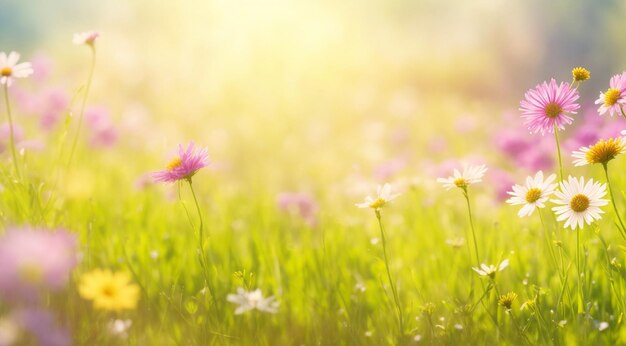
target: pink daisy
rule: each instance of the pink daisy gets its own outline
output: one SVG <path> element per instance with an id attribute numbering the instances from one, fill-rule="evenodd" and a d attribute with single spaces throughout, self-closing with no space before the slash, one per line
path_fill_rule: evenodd
<path id="1" fill-rule="evenodd" d="M 602 104 L 598 109 L 599 114 L 602 115 L 608 111 L 611 117 L 616 112 L 621 112 L 621 108 L 623 104 L 626 104 L 626 71 L 621 74 L 613 76 L 610 80 L 610 87 L 605 92 L 600 94 L 600 97 L 596 100 L 595 104 Z"/>
<path id="2" fill-rule="evenodd" d="M 155 172 L 152 175 L 153 179 L 158 182 L 174 182 L 185 179 L 190 181 L 191 177 L 200 169 L 208 165 L 208 156 L 207 149 L 203 148 L 196 151 L 196 149 L 193 142 L 190 142 L 186 150 L 184 149 L 182 143 L 179 147 L 179 154 L 167 165 L 166 170 Z"/>
<path id="3" fill-rule="evenodd" d="M 553 133 L 555 125 L 559 129 L 564 129 L 564 124 L 571 124 L 574 119 L 566 114 L 568 113 L 575 114 L 577 110 L 580 106 L 575 102 L 579 97 L 577 90 L 572 88 L 569 83 L 561 83 L 559 86 L 553 78 L 549 84 L 545 82 L 526 92 L 525 99 L 520 102 L 520 109 L 523 113 L 522 117 L 525 119 L 525 123 L 533 134 L 539 132 L 543 134 L 546 132 Z"/>

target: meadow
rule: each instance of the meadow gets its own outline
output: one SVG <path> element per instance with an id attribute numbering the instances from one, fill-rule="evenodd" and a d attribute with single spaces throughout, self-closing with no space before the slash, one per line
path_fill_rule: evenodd
<path id="1" fill-rule="evenodd" d="M 164 71 L 159 57 L 141 59 L 118 52 L 127 48 L 119 33 L 89 31 L 63 36 L 59 55 L 22 53 L 1 45 L 0 66 L 0 345 L 522 345 L 625 344 L 626 276 L 626 186 L 624 156 L 626 149 L 626 72 L 612 70 L 610 79 L 598 81 L 592 68 L 559 65 L 538 80 L 519 77 L 523 90 L 489 77 L 506 67 L 494 49 L 464 56 L 464 65 L 447 74 L 455 59 L 434 64 L 450 54 L 447 47 L 431 47 L 430 56 L 386 48 L 408 42 L 392 30 L 377 32 L 376 50 L 353 37 L 366 22 L 334 27 L 333 16 L 317 7 L 300 6 L 266 13 L 286 27 L 294 25 L 293 13 L 300 11 L 325 20 L 321 36 L 304 36 L 312 22 L 302 18 L 298 31 L 254 31 L 257 23 L 240 24 L 264 46 L 254 51 L 241 37 L 232 37 L 228 49 L 210 61 L 211 43 L 192 61 L 207 59 L 206 71 L 186 62 L 187 50 Z M 215 43 L 236 30 L 226 21 L 214 27 Z M 283 41 L 299 44 L 292 50 L 271 42 L 277 32 Z M 192 6 L 171 14 L 186 19 L 195 10 Z M 150 40 L 140 49 L 165 51 Z M 153 22 L 159 17 L 148 11 L 142 21 Z M 199 38 L 185 35 L 180 47 Z M 358 16 L 373 18 L 367 6 Z M 189 33 L 197 29 L 191 24 L 179 30 Z M 255 56 L 254 64 L 242 56 Z"/>

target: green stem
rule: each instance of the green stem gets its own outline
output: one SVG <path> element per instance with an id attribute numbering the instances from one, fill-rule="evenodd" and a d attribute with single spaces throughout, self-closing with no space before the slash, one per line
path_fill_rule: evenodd
<path id="1" fill-rule="evenodd" d="M 400 339 L 402 339 L 404 332 L 404 326 L 403 315 L 397 291 L 395 287 L 391 274 L 387 255 L 386 244 L 386 240 L 382 223 L 380 211 L 375 209 L 375 212 L 378 222 L 381 235 L 384 259 L 388 278 L 391 288 L 397 310 L 398 316 L 400 336 Z"/>
<path id="2" fill-rule="evenodd" d="M 624 234 L 626 231 L 626 227 L 625 227 L 617 208 L 609 177 L 608 172 L 608 163 L 603 163 L 603 167 L 609 191 L 611 202 L 615 213 L 619 222 L 620 228 L 620 233 L 622 237 L 626 240 L 626 235 Z"/>
<path id="3" fill-rule="evenodd" d="M 469 192 L 466 187 L 465 189 L 464 187 L 463 192 L 464 196 L 466 200 L 468 211 L 470 227 L 471 227 L 472 234 L 474 246 L 476 258 L 477 266 L 480 267 L 480 259 L 476 237 L 476 234 L 474 226 L 469 196 Z"/>
<path id="4" fill-rule="evenodd" d="M 559 169 L 559 173 L 560 181 L 563 181 L 563 170 L 561 153 L 559 140 L 558 133 L 558 128 L 556 122 L 554 124 L 554 132 L 556 145 L 558 157 Z"/>
<path id="5" fill-rule="evenodd" d="M 9 140 L 9 144 L 12 155 L 14 165 L 16 173 L 18 178 L 21 179 L 21 175 L 15 147 L 14 131 L 14 127 L 13 125 L 11 109 L 9 101 L 8 92 L 8 82 L 4 86 L 4 95 L 7 112 L 9 124 L 9 134 L 10 132 Z"/>
<path id="6" fill-rule="evenodd" d="M 619 108 L 622 115 L 626 120 L 626 114 L 625 114 L 621 104 L 620 104 Z"/>
<path id="7" fill-rule="evenodd" d="M 576 240 L 576 266 L 577 272 L 578 294 L 578 313 L 580 314 L 584 313 L 584 308 L 583 306 L 584 302 L 582 288 L 581 283 L 580 260 L 580 229 L 581 228 L 577 227 L 576 232 L 577 235 Z"/>
<path id="8" fill-rule="evenodd" d="M 203 227 L 204 229 L 203 223 L 203 219 L 201 209 L 198 202 L 192 182 L 191 178 L 188 178 L 187 181 L 189 184 L 190 188 L 194 201 L 199 218 L 200 222 L 199 231 L 199 241 L 200 249 L 203 253 L 204 251 L 204 237 L 203 232 L 204 234 Z"/>
<path id="9" fill-rule="evenodd" d="M 96 61 L 96 51 L 94 45 L 88 45 L 91 47 L 92 57 L 91 65 L 82 101 L 80 110 L 78 123 L 76 132 L 71 149 L 69 158 L 67 163 L 67 167 L 69 168 L 74 155 L 77 143 L 80 136 L 84 116 L 84 112 L 86 107 L 87 98 L 91 87 Z"/>

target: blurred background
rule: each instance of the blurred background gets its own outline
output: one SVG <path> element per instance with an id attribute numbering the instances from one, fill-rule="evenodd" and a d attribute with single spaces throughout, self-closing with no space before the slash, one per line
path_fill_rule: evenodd
<path id="1" fill-rule="evenodd" d="M 509 177 L 552 165 L 552 138 L 529 137 L 516 110 L 526 90 L 552 77 L 569 83 L 571 67 L 584 66 L 592 71 L 592 79 L 581 86 L 581 113 L 597 116 L 593 102 L 608 85 L 609 77 L 626 69 L 626 43 L 620 35 L 626 30 L 626 3 L 619 1 L 509 1 L 481 0 L 451 3 L 433 0 L 359 1 L 298 1 L 276 0 L 246 1 L 156 1 L 152 0 L 70 1 L 0 1 L 0 51 L 18 50 L 24 58 L 46 68 L 46 83 L 62 86 L 70 96 L 84 83 L 89 67 L 89 50 L 71 44 L 72 33 L 96 29 L 102 35 L 97 43 L 97 65 L 90 105 L 103 108 L 114 127 L 115 144 L 121 151 L 150 160 L 133 171 L 136 176 L 149 167 L 160 167 L 176 145 L 191 140 L 208 147 L 216 170 L 244 181 L 287 189 L 314 190 L 313 181 L 326 184 L 357 177 L 369 182 L 447 172 L 454 164 L 445 160 L 486 161 L 500 166 Z M 547 142 L 546 147 L 519 162 L 519 143 L 509 143 L 519 133 L 528 141 Z M 585 135 L 588 142 L 593 134 L 566 133 L 565 138 Z"/>

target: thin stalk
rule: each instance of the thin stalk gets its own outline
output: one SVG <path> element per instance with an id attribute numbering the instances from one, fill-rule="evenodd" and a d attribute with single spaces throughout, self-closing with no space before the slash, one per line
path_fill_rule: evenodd
<path id="1" fill-rule="evenodd" d="M 608 165 L 607 163 L 603 163 L 603 167 L 609 191 L 611 202 L 615 213 L 619 222 L 620 228 L 620 233 L 622 237 L 626 240 L 626 235 L 624 234 L 626 231 L 626 227 L 625 227 L 617 208 L 613 192 L 608 173 Z"/>
<path id="2" fill-rule="evenodd" d="M 192 182 L 191 178 L 188 178 L 187 180 L 189 184 L 196 208 L 200 222 L 199 229 L 199 246 L 201 251 L 204 252 L 204 242 L 203 219 L 201 209 L 198 202 Z"/>
<path id="3" fill-rule="evenodd" d="M 480 267 L 480 258 L 477 245 L 476 234 L 474 226 L 469 196 L 469 192 L 466 187 L 465 189 L 464 187 L 463 192 L 463 193 L 467 203 L 468 213 L 469 217 L 469 221 L 472 233 L 473 240 L 476 258 L 477 266 Z"/>
<path id="4" fill-rule="evenodd" d="M 78 123 L 76 132 L 71 149 L 69 158 L 67 163 L 67 167 L 69 168 L 74 155 L 77 143 L 81 132 L 85 109 L 88 95 L 91 87 L 96 61 L 96 52 L 94 44 L 88 46 L 91 48 L 92 58 L 90 70 L 88 77 L 86 86 L 82 101 L 80 110 Z"/>
<path id="5" fill-rule="evenodd" d="M 576 228 L 576 265 L 577 273 L 578 295 L 578 313 L 580 314 L 584 313 L 583 305 L 584 303 L 582 288 L 581 284 L 580 261 L 580 228 Z"/>
<path id="6" fill-rule="evenodd" d="M 563 170 L 561 153 L 559 140 L 558 133 L 558 128 L 556 122 L 554 124 L 554 132 L 556 145 L 558 157 L 559 169 L 559 173 L 560 181 L 563 181 Z"/>
<path id="7" fill-rule="evenodd" d="M 9 144 L 12 155 L 14 165 L 16 173 L 18 178 L 21 179 L 21 174 L 17 157 L 15 146 L 14 132 L 14 128 L 12 118 L 12 114 L 8 94 L 8 82 L 4 86 L 4 95 L 7 112 L 9 124 L 9 134 L 10 132 L 9 140 Z"/>
<path id="8" fill-rule="evenodd" d="M 626 114 L 625 114 L 621 104 L 620 104 L 619 108 L 622 115 L 626 120 Z"/>
<path id="9" fill-rule="evenodd" d="M 386 244 L 386 240 L 382 223 L 380 211 L 375 209 L 375 213 L 378 221 L 381 236 L 385 265 L 388 278 L 391 288 L 397 310 L 398 316 L 400 339 L 402 339 L 404 332 L 404 326 L 403 315 L 397 291 L 392 278 L 391 274 L 387 255 Z"/>

